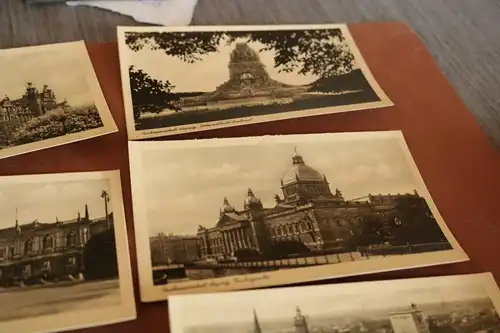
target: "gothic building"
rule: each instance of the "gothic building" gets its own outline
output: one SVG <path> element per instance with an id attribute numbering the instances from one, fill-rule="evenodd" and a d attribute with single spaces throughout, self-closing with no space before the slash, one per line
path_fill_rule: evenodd
<path id="1" fill-rule="evenodd" d="M 41 116 L 54 109 L 67 106 L 66 100 L 60 103 L 56 100 L 54 92 L 45 84 L 41 92 L 30 82 L 28 82 L 24 93 L 20 99 L 12 100 L 7 96 L 0 100 L 0 130 L 2 130 L 9 133 L 32 118 Z"/>
<path id="2" fill-rule="evenodd" d="M 255 310 L 254 308 L 253 312 L 254 322 L 254 326 L 253 333 L 263 333 L 262 328 L 261 326 Z"/>
<path id="3" fill-rule="evenodd" d="M 294 321 L 295 333 L 310 333 L 309 327 L 307 319 L 304 315 L 303 316 L 300 309 L 297 305 L 296 312 L 296 314 L 294 318 Z M 253 333 L 264 333 L 263 331 L 256 312 L 254 308 L 253 313 Z"/>
<path id="4" fill-rule="evenodd" d="M 294 319 L 295 333 L 309 333 L 309 329 L 308 324 L 306 317 L 302 314 L 300 309 L 297 305 L 296 312 Z"/>
<path id="5" fill-rule="evenodd" d="M 373 214 L 387 214 L 394 213 L 397 198 L 404 196 L 418 196 L 418 194 L 388 195 L 370 195 L 354 200 L 345 200 L 339 188 L 332 192 L 327 177 L 305 163 L 304 158 L 295 151 L 290 168 L 281 177 L 281 195 L 275 195 L 275 207 L 264 207 L 257 195 L 249 188 L 242 209 L 238 210 L 224 197 L 220 212 L 214 226 L 208 227 L 199 225 L 197 234 L 200 239 L 200 248 L 202 257 L 220 257 L 232 255 L 237 249 L 252 249 L 262 253 L 273 244 L 283 241 L 296 241 L 304 244 L 312 251 L 318 251 L 342 248 L 349 239 L 359 234 L 364 217 Z"/>
<path id="6" fill-rule="evenodd" d="M 45 279 L 76 279 L 84 269 L 83 262 L 83 250 L 86 243 L 94 236 L 112 228 L 113 222 L 113 214 L 111 213 L 101 218 L 90 219 L 87 205 L 85 205 L 85 212 L 83 218 L 79 212 L 74 219 L 60 222 L 56 216 L 55 222 L 43 223 L 37 220 L 26 224 L 19 224 L 16 216 L 14 227 L 0 229 L 0 286 L 6 286 L 33 282 L 42 284 Z"/>

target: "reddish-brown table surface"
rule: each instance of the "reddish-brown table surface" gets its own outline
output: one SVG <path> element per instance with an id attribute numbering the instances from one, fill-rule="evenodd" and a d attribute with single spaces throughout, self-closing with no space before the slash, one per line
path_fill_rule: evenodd
<path id="1" fill-rule="evenodd" d="M 368 275 L 328 281 L 330 283 L 483 272 L 491 271 L 500 283 L 500 160 L 500 152 L 495 149 L 472 115 L 465 107 L 450 84 L 439 71 L 432 58 L 416 35 L 405 24 L 391 22 L 354 24 L 349 25 L 354 38 L 379 84 L 396 104 L 392 107 L 265 123 L 170 137 L 167 140 L 198 138 L 254 136 L 269 134 L 296 134 L 353 131 L 402 130 L 415 160 L 433 198 L 446 222 L 472 260 L 463 263 Z M 6 159 L 0 161 L 0 175 L 88 171 L 121 169 L 123 190 L 139 319 L 135 321 L 77 331 L 91 333 L 135 333 L 139 332 L 158 333 L 168 331 L 167 303 L 141 304 L 138 297 L 135 247 L 129 177 L 127 143 L 117 47 L 116 43 L 88 45 L 88 49 L 106 99 L 119 129 L 118 133 Z"/>

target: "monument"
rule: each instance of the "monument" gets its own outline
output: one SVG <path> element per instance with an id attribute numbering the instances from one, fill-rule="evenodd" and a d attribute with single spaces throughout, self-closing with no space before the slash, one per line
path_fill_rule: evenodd
<path id="1" fill-rule="evenodd" d="M 211 105 L 215 104 L 221 107 L 225 105 L 232 107 L 240 105 L 263 104 L 275 103 L 278 100 L 289 99 L 308 91 L 309 86 L 299 86 L 289 85 L 278 81 L 270 77 L 265 65 L 261 60 L 258 52 L 253 49 L 246 43 L 237 43 L 230 54 L 228 67 L 229 71 L 229 80 L 216 87 L 215 91 L 194 97 L 188 97 L 181 99 L 181 105 L 187 106 L 198 105 Z"/>

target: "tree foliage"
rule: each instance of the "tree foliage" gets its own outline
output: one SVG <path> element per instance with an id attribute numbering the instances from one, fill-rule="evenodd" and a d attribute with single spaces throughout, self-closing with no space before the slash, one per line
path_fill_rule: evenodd
<path id="1" fill-rule="evenodd" d="M 284 240 L 282 241 L 277 241 L 272 243 L 270 247 L 266 251 L 267 257 L 271 259 L 277 259 L 286 257 L 290 255 L 302 254 L 310 252 L 309 248 L 301 241 L 293 240 Z"/>
<path id="2" fill-rule="evenodd" d="M 116 249 L 115 233 L 113 229 L 112 229 L 93 235 L 85 245 L 83 259 L 85 269 L 84 274 L 86 280 L 100 279 L 113 278 L 118 276 L 118 267 Z"/>
<path id="3" fill-rule="evenodd" d="M 52 111 L 42 116 L 34 118 L 30 120 L 14 132 L 9 140 L 9 144 L 14 146 L 39 141 L 92 129 L 102 127 L 103 125 L 99 114 L 95 106 L 70 110 L 62 110 Z"/>
<path id="4" fill-rule="evenodd" d="M 387 242 L 394 245 L 420 244 L 446 242 L 446 238 L 441 230 L 439 225 L 433 216 L 424 198 L 417 196 L 408 195 L 397 198 L 395 208 L 392 212 L 378 213 L 374 213 L 363 216 L 362 230 L 356 238 L 356 243 L 360 246 L 365 246 Z"/>
<path id="5" fill-rule="evenodd" d="M 234 256 L 240 261 L 250 260 L 259 258 L 260 255 L 258 251 L 254 249 L 246 248 L 242 248 L 234 251 Z"/>
<path id="6" fill-rule="evenodd" d="M 181 109 L 177 104 L 180 98 L 177 94 L 172 93 L 173 85 L 168 81 L 163 82 L 153 78 L 142 70 L 140 69 L 135 69 L 134 66 L 129 66 L 129 75 L 131 92 L 133 104 L 133 109 L 134 119 L 137 121 L 142 113 L 147 111 L 149 112 L 158 113 L 165 109 L 169 109 L 178 111 Z"/>
<path id="7" fill-rule="evenodd" d="M 446 241 L 446 238 L 426 202 L 424 198 L 416 196 L 404 196 L 397 198 L 396 209 L 400 222 L 402 223 L 396 223 L 398 239 L 407 243 L 414 244 Z"/>
<path id="8" fill-rule="evenodd" d="M 322 77 L 328 77 L 349 72 L 354 68 L 354 56 L 351 52 L 340 29 L 318 29 L 314 30 L 257 31 L 239 31 L 223 32 L 217 31 L 195 32 L 130 32 L 125 35 L 126 43 L 132 51 L 138 51 L 144 49 L 163 50 L 167 55 L 176 57 L 186 62 L 191 63 L 201 60 L 203 56 L 213 52 L 217 52 L 219 44 L 223 41 L 229 44 L 240 38 L 249 42 L 259 42 L 265 45 L 260 51 L 267 51 L 274 50 L 274 56 L 275 68 L 281 72 L 291 72 L 297 70 L 299 74 L 310 74 Z"/>

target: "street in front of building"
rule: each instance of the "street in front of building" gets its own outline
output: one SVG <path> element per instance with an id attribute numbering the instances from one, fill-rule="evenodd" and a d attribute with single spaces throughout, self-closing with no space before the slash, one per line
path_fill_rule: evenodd
<path id="1" fill-rule="evenodd" d="M 9 306 L 3 307 L 0 313 L 0 322 L 40 316 L 45 315 L 51 315 L 63 312 L 79 310 L 104 308 L 110 306 L 117 305 L 120 301 L 120 293 L 118 280 L 108 280 L 104 281 L 100 281 L 57 286 L 51 285 L 50 287 L 42 286 L 0 290 L 0 302 Z"/>

